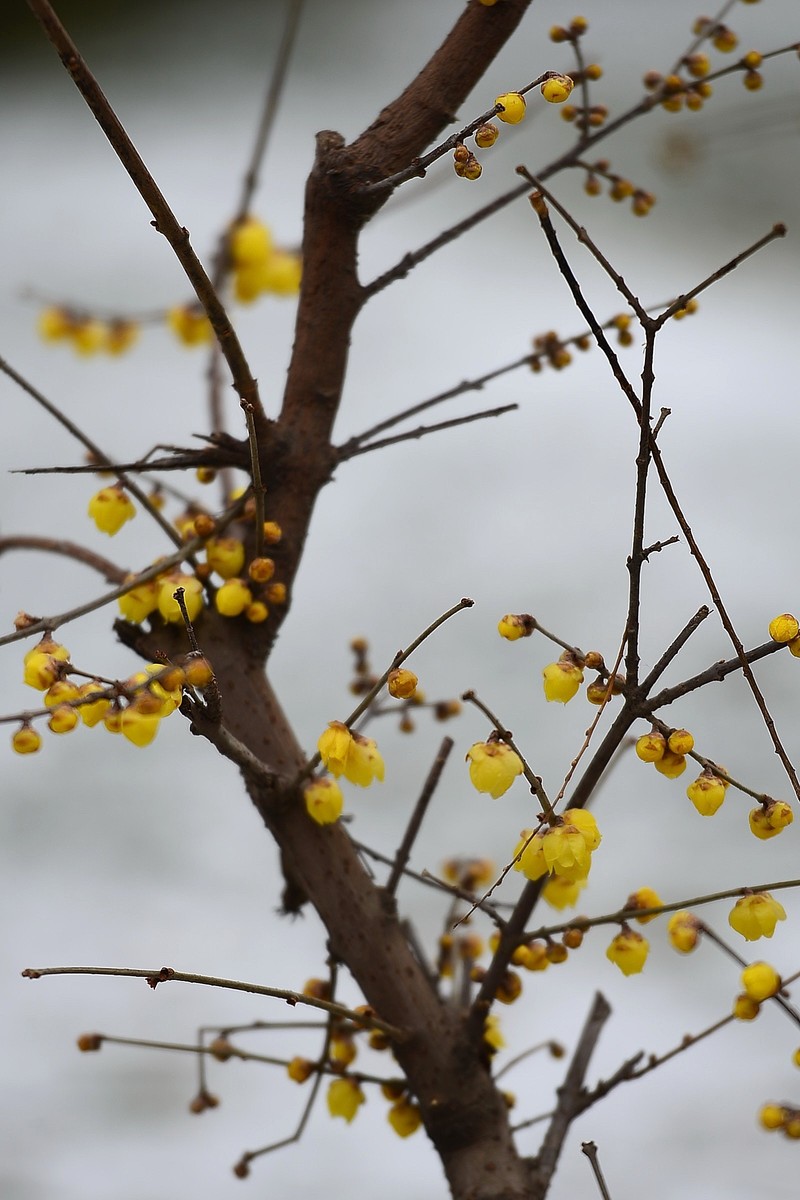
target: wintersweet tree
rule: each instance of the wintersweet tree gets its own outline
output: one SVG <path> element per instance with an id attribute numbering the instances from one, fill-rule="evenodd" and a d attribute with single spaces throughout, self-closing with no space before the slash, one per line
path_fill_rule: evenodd
<path id="1" fill-rule="evenodd" d="M 751 236 L 719 257 L 689 256 L 695 268 L 649 295 L 624 244 L 657 202 L 647 163 L 628 161 L 626 133 L 680 113 L 701 114 L 725 88 L 755 93 L 797 59 L 796 27 L 767 45 L 756 12 L 733 0 L 711 16 L 697 15 L 674 47 L 652 30 L 650 61 L 625 104 L 604 101 L 601 30 L 565 13 L 551 28 L 526 0 L 477 0 L 450 5 L 442 40 L 395 99 L 362 96 L 363 133 L 320 132 L 306 186 L 301 247 L 273 231 L 259 191 L 265 149 L 291 93 L 291 67 L 307 13 L 293 0 L 275 25 L 266 100 L 239 194 L 203 254 L 94 66 L 47 0 L 27 4 L 58 55 L 184 274 L 185 294 L 142 315 L 125 301 L 95 308 L 75 275 L 73 294 L 42 301 L 38 329 L 55 353 L 130 355 L 130 372 L 160 327 L 206 361 L 207 373 L 187 375 L 185 436 L 175 445 L 162 402 L 133 405 L 128 427 L 99 435 L 67 397 L 45 391 L 9 350 L 0 362 L 16 410 L 30 400 L 82 447 L 80 461 L 50 463 L 46 437 L 31 439 L 33 483 L 52 472 L 70 500 L 39 529 L 0 539 L 10 594 L 16 550 L 38 551 L 48 566 L 3 638 L 10 673 L 39 693 L 6 712 L 16 778 L 80 746 L 79 793 L 92 797 L 133 786 L 166 811 L 181 790 L 184 759 L 226 760 L 226 793 L 217 810 L 222 854 L 230 809 L 251 805 L 279 851 L 281 879 L 269 883 L 284 918 L 254 950 L 259 975 L 220 972 L 216 938 L 204 939 L 203 962 L 175 962 L 166 925 L 160 961 L 44 962 L 34 935 L 25 979 L 82 974 L 138 978 L 180 1007 L 182 981 L 208 986 L 203 1027 L 180 1038 L 82 1031 L 77 1046 L 88 1054 L 124 1041 L 189 1055 L 199 1076 L 189 1110 L 199 1117 L 236 1093 L 220 1064 L 262 1063 L 263 1111 L 241 1114 L 233 1174 L 270 1188 L 281 1159 L 320 1135 L 320 1113 L 352 1123 L 347 1146 L 377 1110 L 387 1138 L 427 1137 L 454 1198 L 545 1197 L 559 1165 L 589 1193 L 627 1195 L 640 1092 L 654 1105 L 677 1058 L 701 1130 L 721 1147 L 713 1083 L 696 1064 L 716 1037 L 736 1056 L 758 1017 L 774 1091 L 740 1078 L 735 1137 L 758 1136 L 759 1178 L 800 1135 L 800 1093 L 790 1085 L 800 1016 L 786 987 L 800 971 L 784 924 L 794 879 L 784 857 L 800 787 L 792 760 L 791 658 L 800 656 L 800 625 L 771 577 L 741 621 L 729 599 L 736 573 L 759 557 L 706 543 L 691 474 L 711 481 L 724 430 L 681 432 L 699 403 L 695 365 L 665 394 L 660 381 L 723 287 L 743 297 L 713 355 L 723 360 L 740 324 L 759 351 L 748 270 L 788 242 L 780 214 L 756 205 Z M 348 434 L 348 360 L 374 307 L 455 251 L 463 284 L 429 369 L 413 374 L 417 342 L 385 327 L 365 422 Z M 354 566 L 365 558 L 358 520 L 336 528 L 335 568 L 304 594 L 316 523 L 339 479 L 373 451 L 381 465 L 357 503 L 366 523 L 377 504 L 413 529 L 418 561 L 398 556 L 389 540 L 368 547 L 392 604 L 371 612 Z M 424 198 L 446 182 L 455 219 L 370 275 L 370 231 L 407 195 Z M 413 502 L 431 435 L 463 440 L 472 469 L 424 513 Z M 601 407 L 599 440 L 588 439 L 585 397 L 526 427 L 523 457 L 511 454 L 525 413 L 564 371 Z M 460 589 L 441 602 L 462 490 L 488 514 L 459 570 Z M 296 305 L 286 381 L 265 391 L 255 361 Z M 105 580 L 100 594 L 60 603 L 53 557 L 66 555 Z M 519 288 L 492 287 L 489 225 L 507 239 Z M 734 418 L 751 431 L 764 413 L 780 434 L 779 413 L 744 380 Z M 778 552 L 792 536 L 778 471 L 763 519 Z M 487 88 L 524 18 L 526 73 Z M 704 954 L 672 1038 L 675 963 Z M 418 390 L 409 402 L 388 406 L 390 363 L 405 359 Z M 348 598 L 350 623 L 333 646 L 325 612 L 331 594 Z M 492 456 L 521 470 L 519 487 L 483 486 Z M 651 979 L 642 1022 L 634 999 L 614 1034 L 616 998 Z M 111 777 L 95 775 L 92 744 L 117 734 Z M 512 577 L 515 590 L 496 610 L 471 598 Z M 480 408 L 470 397 L 493 384 L 515 400 Z M 559 149 L 543 156 L 536 130 L 557 123 Z M 529 339 L 500 361 L 497 342 L 522 327 Z M 620 206 L 595 234 L 591 215 L 606 196 Z M 455 652 L 434 658 L 454 627 L 472 623 Z M 95 622 L 78 655 L 69 636 L 78 618 Z M 164 836 L 157 822 L 139 833 L 145 859 Z M 424 325 L 438 321 L 433 292 L 418 301 Z M 374 817 L 382 791 L 391 797 L 393 824 Z M 228 992 L 238 1005 L 220 1022 L 213 1007 Z M 25 993 L 30 1010 L 61 980 Z M 93 1012 L 103 1016 L 102 982 L 93 979 Z M 101 474 L 74 512 L 75 488 Z M 653 1195 L 671 1194 L 668 1178 L 647 1181 Z M 734 1196 L 717 1152 L 714 1178 Z M 316 613 L 326 632 L 318 642 L 307 635 Z M 101 534 L 127 548 L 108 558 Z M 143 544 L 124 538 L 150 522 Z M 97 907 L 115 908 L 103 884 Z M 306 1187 L 295 1157 L 290 1178 Z"/>

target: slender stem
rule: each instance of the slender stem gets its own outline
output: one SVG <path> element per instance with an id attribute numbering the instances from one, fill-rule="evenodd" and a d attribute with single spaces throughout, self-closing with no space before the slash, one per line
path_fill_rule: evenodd
<path id="1" fill-rule="evenodd" d="M 336 1017 L 352 1021 L 360 1027 L 380 1029 L 395 1040 L 403 1040 L 406 1036 L 405 1032 L 381 1020 L 375 1015 L 356 1012 L 342 1005 L 288 990 L 269 987 L 252 983 L 194 973 L 181 972 L 169 967 L 163 967 L 158 970 L 85 966 L 27 968 L 21 973 L 24 978 L 37 979 L 47 976 L 60 975 L 86 975 L 143 978 L 153 990 L 160 984 L 170 981 L 190 983 L 238 991 L 283 1000 L 291 1006 L 306 1005 L 322 1010 Z"/>
<path id="2" fill-rule="evenodd" d="M 421 425 L 414 429 L 366 444 L 353 445 L 349 443 L 339 449 L 336 458 L 341 462 L 372 451 L 413 439 L 418 439 L 429 434 L 453 428 L 480 420 L 504 415 L 519 408 L 519 404 L 513 403 L 450 419 L 430 425 Z"/>
<path id="3" fill-rule="evenodd" d="M 641 411 L 639 416 L 640 432 L 638 451 L 636 461 L 636 478 L 634 504 L 632 547 L 627 563 L 629 575 L 629 593 L 626 629 L 627 648 L 626 659 L 626 679 L 631 687 L 637 687 L 639 676 L 639 641 L 641 626 L 641 593 L 642 571 L 644 561 L 644 540 L 648 473 L 650 464 L 650 443 L 651 439 L 650 418 L 654 378 L 653 363 L 655 344 L 655 332 L 649 324 L 645 328 L 645 352 L 642 373 L 642 388 Z"/>
<path id="4" fill-rule="evenodd" d="M 190 243 L 189 233 L 178 221 L 71 37 L 60 21 L 48 0 L 27 0 L 29 6 L 102 129 L 125 170 L 153 216 L 153 227 L 166 238 L 184 270 L 213 328 L 231 372 L 235 388 L 242 401 L 252 403 L 260 423 L 266 422 L 257 387 L 240 344 L 217 292 Z"/>
<path id="5" fill-rule="evenodd" d="M 530 786 L 530 790 L 536 797 L 542 807 L 545 818 L 551 821 L 555 819 L 555 813 L 552 805 L 543 786 L 541 778 L 535 774 L 519 748 L 514 741 L 512 735 L 474 691 L 470 690 L 462 694 L 461 700 L 471 703 L 483 713 L 492 724 L 504 743 L 510 747 L 519 758 L 523 767 L 523 775 Z"/>
<path id="6" fill-rule="evenodd" d="M 599 1162 L 597 1146 L 593 1141 L 581 1143 L 581 1151 L 588 1159 L 602 1198 L 602 1200 L 611 1200 Z"/>
<path id="7" fill-rule="evenodd" d="M 13 550 L 28 550 L 61 555 L 84 564 L 102 575 L 107 582 L 120 583 L 126 578 L 126 572 L 115 564 L 85 547 L 73 542 L 32 535 L 17 535 L 0 538 L 0 554 Z"/>

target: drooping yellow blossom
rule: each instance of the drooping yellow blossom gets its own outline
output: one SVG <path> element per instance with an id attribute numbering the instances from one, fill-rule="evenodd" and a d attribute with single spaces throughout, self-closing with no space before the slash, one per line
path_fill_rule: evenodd
<path id="1" fill-rule="evenodd" d="M 173 595 L 180 586 L 184 589 L 183 599 L 190 622 L 196 621 L 203 609 L 203 586 L 201 582 L 196 576 L 184 575 L 179 575 L 175 577 L 165 578 L 160 581 L 158 593 L 158 609 L 165 622 L 179 624 L 184 620 L 179 606 Z"/>
<path id="2" fill-rule="evenodd" d="M 213 334 L 213 329 L 204 311 L 192 306 L 176 306 L 167 312 L 167 323 L 182 344 L 189 346 L 206 344 L 212 340 Z"/>
<path id="3" fill-rule="evenodd" d="M 756 940 L 761 937 L 772 938 L 777 922 L 787 919 L 784 907 L 767 892 L 748 894 L 738 899 L 729 915 L 728 920 L 731 927 L 748 941 Z"/>
<path id="4" fill-rule="evenodd" d="M 150 744 L 156 736 L 159 728 L 161 718 L 157 712 L 148 711 L 148 706 L 143 696 L 123 710 L 120 719 L 120 731 L 126 739 L 138 747 L 144 747 Z"/>
<path id="5" fill-rule="evenodd" d="M 696 780 L 687 787 L 686 793 L 696 809 L 702 816 L 710 816 L 716 813 L 724 801 L 727 790 L 723 781 L 707 767 Z"/>
<path id="6" fill-rule="evenodd" d="M 241 575 L 245 562 L 245 548 L 243 543 L 240 539 L 231 537 L 210 538 L 206 544 L 206 560 L 215 572 L 225 580 Z"/>
<path id="7" fill-rule="evenodd" d="M 523 830 L 514 851 L 514 869 L 524 874 L 527 879 L 534 881 L 549 873 L 543 850 L 543 838 L 546 831 L 544 827 L 535 833 L 530 829 Z"/>
<path id="8" fill-rule="evenodd" d="M 387 1119 L 394 1130 L 400 1137 L 405 1138 L 413 1134 L 422 1125 L 422 1120 L 419 1106 L 406 1097 L 404 1097 L 394 1103 L 390 1108 L 387 1115 Z"/>
<path id="9" fill-rule="evenodd" d="M 42 743 L 42 739 L 39 733 L 29 724 L 23 724 L 19 729 L 14 732 L 11 739 L 12 748 L 17 754 L 24 755 L 35 753 L 40 749 Z"/>
<path id="10" fill-rule="evenodd" d="M 466 757 L 470 764 L 469 771 L 471 782 L 478 792 L 488 794 L 497 799 L 508 790 L 514 781 L 523 771 L 522 759 L 503 741 L 475 742 L 467 752 Z"/>
<path id="11" fill-rule="evenodd" d="M 506 614 L 500 620 L 497 627 L 499 635 L 507 640 L 512 641 L 529 636 L 535 631 L 535 620 L 527 614 Z"/>
<path id="12" fill-rule="evenodd" d="M 239 616 L 250 606 L 253 601 L 252 593 L 244 579 L 235 577 L 226 579 L 216 593 L 214 600 L 216 609 L 221 615 L 232 618 Z"/>
<path id="13" fill-rule="evenodd" d="M 667 749 L 664 753 L 661 758 L 654 762 L 655 770 L 671 779 L 679 777 L 685 770 L 687 765 L 687 761 L 685 756 Z"/>
<path id="14" fill-rule="evenodd" d="M 581 892 L 586 887 L 587 879 L 570 880 L 563 876 L 554 875 L 549 878 L 545 884 L 541 894 L 543 899 L 553 908 L 560 911 L 568 907 L 573 907 L 577 902 Z"/>
<path id="15" fill-rule="evenodd" d="M 744 993 L 737 996 L 732 1007 L 732 1014 L 736 1019 L 744 1021 L 751 1021 L 757 1018 L 760 1012 L 760 1003 L 747 994 Z"/>
<path id="16" fill-rule="evenodd" d="M 688 953 L 695 949 L 699 941 L 701 930 L 701 923 L 692 913 L 686 910 L 682 910 L 670 916 L 667 927 L 669 939 L 674 948 L 682 953 Z"/>
<path id="17" fill-rule="evenodd" d="M 543 669 L 544 692 L 547 702 L 567 703 L 576 695 L 584 679 L 583 668 L 571 652 L 565 651 L 557 662 L 550 664 Z"/>
<path id="18" fill-rule="evenodd" d="M 337 820 L 342 812 L 344 800 L 341 790 L 335 780 L 329 777 L 323 777 L 310 781 L 304 788 L 304 798 L 306 809 L 310 817 L 317 823 L 321 825 L 331 824 Z"/>
<path id="19" fill-rule="evenodd" d="M 66 704 L 56 705 L 48 722 L 48 726 L 53 733 L 60 734 L 64 734 L 73 730 L 79 723 L 80 719 L 76 708 Z"/>
<path id="20" fill-rule="evenodd" d="M 362 1089 L 354 1079 L 348 1078 L 339 1078 L 331 1081 L 327 1093 L 327 1104 L 329 1112 L 332 1117 L 340 1117 L 349 1123 L 353 1120 L 360 1106 L 364 1103 L 366 1098 Z"/>
<path id="21" fill-rule="evenodd" d="M 359 734 L 352 734 L 343 723 L 334 720 L 323 733 L 318 742 L 318 748 L 323 764 L 336 777 L 343 775 L 351 782 L 361 786 L 369 786 L 374 779 L 382 780 L 384 776 L 384 763 L 374 740 Z"/>
<path id="22" fill-rule="evenodd" d="M 571 880 L 582 879 L 588 875 L 591 863 L 591 854 L 585 837 L 575 825 L 567 824 L 558 824 L 546 830 L 542 842 L 542 850 L 548 873 L 559 875 Z"/>
<path id="23" fill-rule="evenodd" d="M 159 583 L 155 580 L 150 581 L 136 585 L 123 595 L 118 598 L 118 604 L 121 615 L 129 622 L 139 624 L 158 608 Z"/>
<path id="24" fill-rule="evenodd" d="M 674 753 L 680 755 L 688 755 L 694 747 L 694 737 L 687 729 L 679 729 L 673 731 L 669 736 L 667 742 L 668 749 Z"/>
<path id="25" fill-rule="evenodd" d="M 575 826 L 579 831 L 586 842 L 589 851 L 594 851 L 599 845 L 602 839 L 595 819 L 592 813 L 582 808 L 571 808 L 564 811 L 563 816 L 565 823 Z"/>
<path id="26" fill-rule="evenodd" d="M 606 957 L 620 969 L 626 976 L 641 972 L 649 952 L 649 942 L 639 933 L 625 926 L 614 938 L 606 950 Z"/>
<path id="27" fill-rule="evenodd" d="M 746 966 L 741 975 L 741 982 L 747 995 L 757 1002 L 761 1002 L 777 993 L 781 986 L 781 979 L 776 970 L 769 963 L 759 961 Z"/>
<path id="28" fill-rule="evenodd" d="M 88 515 L 93 519 L 98 530 L 112 536 L 117 533 L 124 524 L 136 516 L 136 509 L 124 490 L 120 485 L 103 488 L 92 497 L 88 506 Z"/>
<path id="29" fill-rule="evenodd" d="M 250 266 L 265 261 L 272 252 L 274 243 L 269 228 L 255 216 L 248 215 L 232 227 L 229 237 L 229 249 L 234 266 L 241 267 Z"/>
<path id="30" fill-rule="evenodd" d="M 79 688 L 79 697 L 87 701 L 78 706 L 78 711 L 83 722 L 88 727 L 93 727 L 101 721 L 110 707 L 111 701 L 102 695 L 103 685 L 99 682 L 87 682 Z M 97 699 L 91 700 L 94 695 Z"/>

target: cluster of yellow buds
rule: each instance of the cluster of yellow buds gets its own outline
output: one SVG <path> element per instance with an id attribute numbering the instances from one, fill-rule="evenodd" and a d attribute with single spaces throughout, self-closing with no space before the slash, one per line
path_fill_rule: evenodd
<path id="1" fill-rule="evenodd" d="M 646 88 L 667 112 L 680 113 L 685 106 L 689 111 L 699 111 L 714 92 L 712 86 L 705 78 L 697 77 L 702 55 L 696 55 L 691 66 L 686 67 L 693 78 L 687 80 L 678 74 L 669 74 L 663 77 L 658 71 L 648 71 L 643 78 L 643 83 Z"/>
<path id="2" fill-rule="evenodd" d="M 601 654 L 594 650 L 584 655 L 577 648 L 565 649 L 558 660 L 544 667 L 542 673 L 545 698 L 549 702 L 567 703 L 577 694 L 584 680 L 584 669 L 597 671 L 596 677 L 587 687 L 586 695 L 590 703 L 602 706 L 610 696 L 621 694 L 625 686 L 625 677 L 616 673 L 612 679 Z M 507 613 L 498 621 L 497 631 L 504 640 L 513 641 L 530 636 L 537 628 L 537 621 L 532 615 Z"/>
<path id="3" fill-rule="evenodd" d="M 55 734 L 69 733 L 81 723 L 90 728 L 102 723 L 109 732 L 120 733 L 136 746 L 146 746 L 154 740 L 161 720 L 176 710 L 181 703 L 183 686 L 188 681 L 189 667 L 154 662 L 122 683 L 105 685 L 97 679 L 78 685 L 68 677 L 73 673 L 68 649 L 46 634 L 37 645 L 25 655 L 23 679 L 25 683 L 42 692 L 45 710 L 51 710 L 47 726 Z M 41 737 L 29 719 L 12 735 L 12 747 L 18 754 L 35 753 L 41 747 Z M 191 683 L 203 688 L 212 676 L 210 666 L 205 674 L 194 671 Z"/>
<path id="4" fill-rule="evenodd" d="M 658 772 L 669 778 L 677 778 L 687 769 L 686 757 L 694 746 L 694 738 L 686 729 L 674 730 L 671 734 L 665 735 L 654 727 L 651 731 L 638 739 L 635 746 L 637 756 L 644 762 L 653 764 Z"/>
<path id="5" fill-rule="evenodd" d="M 233 269 L 234 295 L 240 303 L 250 303 L 262 294 L 295 295 L 299 292 L 302 272 L 301 256 L 276 246 L 270 230 L 261 220 L 248 214 L 229 229 L 228 248 Z"/>
<path id="6" fill-rule="evenodd" d="M 780 1130 L 786 1136 L 794 1140 L 800 1139 L 800 1109 L 792 1106 L 769 1101 L 761 1109 L 759 1113 L 759 1121 L 763 1128 L 770 1131 Z"/>
<path id="7" fill-rule="evenodd" d="M 633 214 L 639 216 L 647 216 L 657 201 L 653 193 L 641 187 L 637 187 L 629 179 L 612 171 L 610 161 L 606 159 L 599 159 L 593 163 L 585 166 L 584 192 L 588 195 L 594 197 L 602 194 L 604 180 L 608 185 L 608 197 L 618 203 L 630 199 Z M 631 343 L 623 341 L 622 344 L 626 345 Z"/>
<path id="8" fill-rule="evenodd" d="M 131 348 L 138 339 L 139 327 L 135 321 L 124 319 L 103 320 L 59 306 L 49 306 L 41 311 L 38 320 L 38 330 L 41 337 L 48 342 L 66 342 L 80 355 L 89 356 L 99 353 L 119 355 Z"/>

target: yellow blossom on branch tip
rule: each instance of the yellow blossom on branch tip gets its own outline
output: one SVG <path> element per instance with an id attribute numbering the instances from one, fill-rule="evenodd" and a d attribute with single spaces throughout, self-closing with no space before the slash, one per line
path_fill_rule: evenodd
<path id="1" fill-rule="evenodd" d="M 641 934 L 628 928 L 624 928 L 612 941 L 606 951 L 606 957 L 620 969 L 625 976 L 641 972 L 649 952 L 649 943 Z"/>
<path id="2" fill-rule="evenodd" d="M 352 734 L 342 722 L 332 721 L 320 737 L 318 741 L 318 749 L 324 766 L 336 777 L 341 776 L 344 772 L 352 741 Z"/>
<path id="3" fill-rule="evenodd" d="M 340 1078 L 332 1080 L 329 1085 L 327 1093 L 327 1104 L 329 1112 L 332 1117 L 340 1117 L 349 1123 L 353 1120 L 360 1106 L 364 1103 L 366 1098 L 360 1086 L 355 1080 L 348 1078 Z"/>
<path id="4" fill-rule="evenodd" d="M 753 941 L 763 936 L 772 938 L 777 922 L 787 919 L 784 907 L 767 892 L 746 895 L 737 900 L 727 919 L 731 927 L 748 941 Z"/>
<path id="5" fill-rule="evenodd" d="M 568 907 L 573 907 L 577 902 L 581 892 L 586 887 L 587 879 L 570 880 L 563 876 L 554 876 L 549 877 L 542 890 L 542 898 L 553 908 L 560 911 Z"/>
<path id="6" fill-rule="evenodd" d="M 510 92 L 496 96 L 495 105 L 502 105 L 502 111 L 497 114 L 499 120 L 505 123 L 514 124 L 521 122 L 525 115 L 526 109 L 525 97 L 517 92 Z"/>
<path id="7" fill-rule="evenodd" d="M 574 880 L 585 878 L 588 874 L 591 864 L 591 854 L 585 838 L 576 826 L 567 824 L 559 824 L 547 830 L 542 839 L 542 850 L 548 873 L 555 874 Z"/>
<path id="8" fill-rule="evenodd" d="M 686 770 L 687 762 L 686 757 L 681 754 L 677 754 L 668 749 L 664 753 L 661 758 L 654 762 L 655 769 L 669 779 L 673 779 L 678 777 Z"/>
<path id="9" fill-rule="evenodd" d="M 541 85 L 541 94 L 547 102 L 556 104 L 565 102 L 570 95 L 574 87 L 574 81 L 567 75 L 554 75 Z"/>
<path id="10" fill-rule="evenodd" d="M 488 794 L 497 799 L 508 790 L 514 781 L 524 771 L 521 759 L 504 741 L 475 742 L 467 752 L 466 758 L 469 762 L 469 771 L 471 782 L 478 792 Z"/>
<path id="11" fill-rule="evenodd" d="M 389 673 L 387 680 L 387 687 L 390 695 L 395 698 L 406 699 L 414 695 L 419 681 L 415 673 L 405 668 L 394 668 Z"/>

